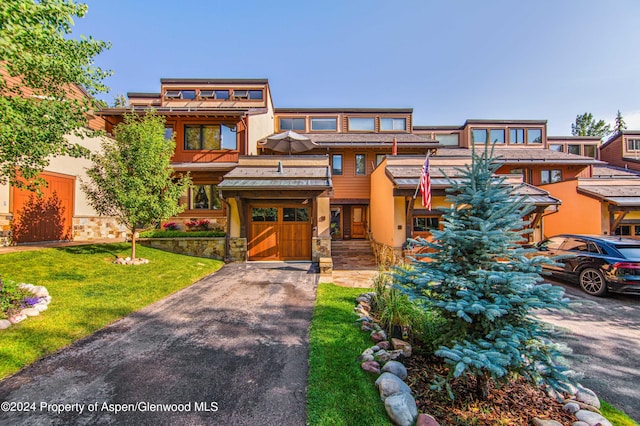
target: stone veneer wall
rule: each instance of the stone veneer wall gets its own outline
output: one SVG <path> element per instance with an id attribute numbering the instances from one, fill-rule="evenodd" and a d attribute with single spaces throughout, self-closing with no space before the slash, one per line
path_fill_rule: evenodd
<path id="1" fill-rule="evenodd" d="M 143 238 L 137 240 L 141 245 L 179 254 L 223 260 L 225 259 L 225 237 L 199 237 L 197 238 Z"/>
<path id="2" fill-rule="evenodd" d="M 405 258 L 403 250 L 400 248 L 396 248 L 371 240 L 372 247 L 377 264 L 387 267 L 393 265 L 397 265 L 405 263 Z"/>
<path id="3" fill-rule="evenodd" d="M 117 222 L 115 218 L 109 217 L 73 217 L 73 240 L 83 241 L 87 241 L 99 239 L 107 239 L 111 238 L 118 239 L 125 239 L 127 236 L 127 231 L 125 227 Z"/>
<path id="4" fill-rule="evenodd" d="M 8 246 L 11 245 L 11 222 L 13 217 L 10 213 L 6 215 L 0 215 L 0 247 Z"/>
<path id="5" fill-rule="evenodd" d="M 235 262 L 245 262 L 247 259 L 247 239 L 238 237 L 236 238 L 230 238 L 229 243 L 229 251 L 228 260 Z"/>
<path id="6" fill-rule="evenodd" d="M 319 262 L 321 257 L 331 257 L 331 237 L 312 237 L 312 262 Z"/>

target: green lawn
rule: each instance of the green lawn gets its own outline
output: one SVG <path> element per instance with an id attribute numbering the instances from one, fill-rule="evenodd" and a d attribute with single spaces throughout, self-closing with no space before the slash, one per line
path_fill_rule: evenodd
<path id="1" fill-rule="evenodd" d="M 317 299 L 310 330 L 309 382 L 307 402 L 308 425 L 391 425 L 385 411 L 374 383 L 376 377 L 363 371 L 356 359 L 364 349 L 373 345 L 367 333 L 360 332 L 354 323 L 356 316 L 353 312 L 356 296 L 364 291 L 356 288 L 344 288 L 329 284 L 319 284 L 317 292 Z"/>
<path id="2" fill-rule="evenodd" d="M 116 265 L 112 263 L 116 256 L 127 257 L 130 252 L 130 243 L 81 246 L 4 254 L 0 255 L 0 273 L 4 280 L 11 280 L 45 286 L 53 298 L 48 310 L 0 332 L 0 380 L 40 358 L 56 351 L 151 303 L 190 285 L 199 279 L 219 269 L 223 263 L 216 260 L 184 256 L 137 245 L 137 256 L 150 259 L 150 264 L 136 266 Z"/>

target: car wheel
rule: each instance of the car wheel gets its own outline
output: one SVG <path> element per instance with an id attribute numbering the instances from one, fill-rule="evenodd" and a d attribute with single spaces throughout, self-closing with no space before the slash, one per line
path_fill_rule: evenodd
<path id="1" fill-rule="evenodd" d="M 591 268 L 587 268 L 582 271 L 579 276 L 579 282 L 582 289 L 587 293 L 594 296 L 603 296 L 607 293 L 607 289 L 606 284 L 604 277 L 601 272 L 595 269 Z"/>

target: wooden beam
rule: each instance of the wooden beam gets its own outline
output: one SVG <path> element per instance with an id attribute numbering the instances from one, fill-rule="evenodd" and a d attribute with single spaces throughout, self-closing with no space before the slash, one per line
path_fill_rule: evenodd
<path id="1" fill-rule="evenodd" d="M 242 198 L 236 196 L 235 199 L 238 210 L 239 219 L 240 223 L 240 238 L 247 238 L 247 216 L 246 207 L 244 202 Z"/>
<path id="2" fill-rule="evenodd" d="M 412 196 L 410 197 L 406 197 L 407 208 L 406 209 L 405 227 L 406 233 L 406 238 L 411 238 L 412 234 L 413 222 L 413 214 L 415 201 Z"/>
<path id="3" fill-rule="evenodd" d="M 621 222 L 627 214 L 629 212 L 623 211 L 625 212 L 619 212 L 618 216 L 613 212 L 610 213 L 610 235 L 614 235 L 616 229 Z"/>

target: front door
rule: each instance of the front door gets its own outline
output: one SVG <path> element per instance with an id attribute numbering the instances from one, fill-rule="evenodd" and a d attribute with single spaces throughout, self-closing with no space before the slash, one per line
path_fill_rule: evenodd
<path id="1" fill-rule="evenodd" d="M 356 239 L 361 238 L 365 238 L 366 234 L 365 207 L 361 206 L 352 206 L 351 211 L 351 226 L 352 238 Z"/>

